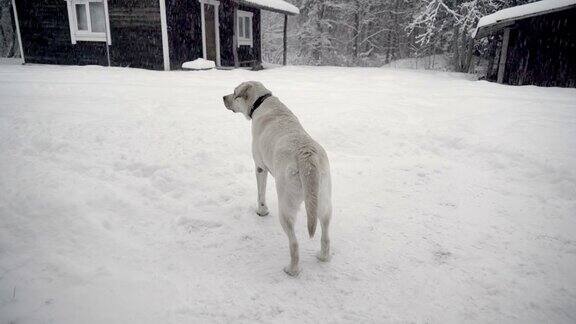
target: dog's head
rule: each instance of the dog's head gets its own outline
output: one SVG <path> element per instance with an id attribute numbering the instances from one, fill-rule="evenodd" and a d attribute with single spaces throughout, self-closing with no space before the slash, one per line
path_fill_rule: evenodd
<path id="1" fill-rule="evenodd" d="M 233 93 L 228 95 L 223 96 L 223 99 L 225 107 L 235 113 L 242 113 L 248 119 L 250 119 L 249 114 L 256 100 L 260 97 L 267 94 L 271 94 L 271 92 L 263 86 L 263 84 L 257 81 L 248 81 L 242 83 L 236 87 Z"/>

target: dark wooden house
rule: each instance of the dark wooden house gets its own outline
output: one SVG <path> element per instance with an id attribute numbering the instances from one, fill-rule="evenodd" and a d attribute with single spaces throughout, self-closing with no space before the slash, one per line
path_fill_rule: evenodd
<path id="1" fill-rule="evenodd" d="M 281 0 L 16 0 L 15 4 L 22 45 L 22 55 L 25 62 L 71 65 L 103 65 L 168 70 L 181 68 L 182 63 L 200 58 L 214 61 L 217 67 L 259 66 L 261 62 L 261 10 L 269 10 L 285 16 L 299 14 L 298 8 Z"/>
<path id="2" fill-rule="evenodd" d="M 544 0 L 502 10 L 481 18 L 474 36 L 477 40 L 487 36 L 496 50 L 486 74 L 488 80 L 514 85 L 524 85 L 528 84 L 544 86 L 576 87 L 576 0 Z"/>

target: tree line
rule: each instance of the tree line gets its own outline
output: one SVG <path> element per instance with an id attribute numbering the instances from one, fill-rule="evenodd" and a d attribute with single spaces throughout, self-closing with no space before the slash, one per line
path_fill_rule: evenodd
<path id="1" fill-rule="evenodd" d="M 534 1 L 526 0 L 473 0 L 469 1 L 449 0 L 286 0 L 300 8 L 300 15 L 289 18 L 288 25 L 288 64 L 354 66 L 380 66 L 399 59 L 427 57 L 440 54 L 446 57 L 451 70 L 462 72 L 470 72 L 472 59 L 488 55 L 492 49 L 487 40 L 473 41 L 471 35 L 479 19 L 483 16 L 508 7 L 519 5 Z M 263 57 L 266 62 L 280 63 L 282 58 L 283 19 L 277 14 L 267 14 L 263 15 L 262 24 Z"/>

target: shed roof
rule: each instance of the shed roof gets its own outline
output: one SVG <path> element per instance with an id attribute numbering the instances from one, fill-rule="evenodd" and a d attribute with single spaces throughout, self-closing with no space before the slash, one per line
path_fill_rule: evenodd
<path id="1" fill-rule="evenodd" d="M 507 26 L 512 25 L 515 21 L 541 15 L 576 7 L 576 0 L 544 0 L 540 1 L 518 6 L 507 8 L 481 18 L 472 34 L 473 38 L 479 38 L 487 36 Z"/>
<path id="2" fill-rule="evenodd" d="M 238 0 L 239 4 L 245 5 L 249 7 L 253 7 L 279 13 L 290 15 L 296 15 L 300 13 L 297 7 L 285 1 L 281 0 Z"/>

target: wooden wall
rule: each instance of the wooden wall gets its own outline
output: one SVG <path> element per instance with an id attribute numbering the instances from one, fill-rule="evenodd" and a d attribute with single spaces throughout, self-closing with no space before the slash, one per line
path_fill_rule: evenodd
<path id="1" fill-rule="evenodd" d="M 504 82 L 509 84 L 518 85 L 532 84 L 542 86 L 553 86 L 576 87 L 576 8 L 572 9 L 518 21 L 511 31 Z"/>
<path id="2" fill-rule="evenodd" d="M 224 66 L 234 66 L 233 47 L 233 39 L 234 17 L 233 4 L 227 1 L 222 1 L 220 8 L 220 32 L 221 54 L 221 64 Z M 253 46 L 242 45 L 238 47 L 238 58 L 239 62 L 246 62 L 240 66 L 250 66 L 253 64 L 248 61 L 256 61 L 257 63 L 261 63 L 261 49 L 260 10 L 239 5 L 238 10 L 248 11 L 253 13 L 253 24 L 252 28 L 253 32 Z"/>
<path id="3" fill-rule="evenodd" d="M 159 0 L 108 0 L 112 43 L 110 55 L 113 66 L 126 66 L 159 70 L 163 70 L 163 55 Z"/>
<path id="4" fill-rule="evenodd" d="M 253 33 L 253 47 L 241 45 L 238 49 L 239 62 L 254 61 L 261 64 L 261 17 L 259 9 L 251 8 L 240 6 L 239 8 L 240 10 L 253 12 L 253 23 L 252 27 Z M 251 66 L 251 63 L 245 63 L 241 66 Z"/>
<path id="5" fill-rule="evenodd" d="M 233 42 L 233 26 L 234 11 L 237 6 L 238 5 L 230 1 L 224 0 L 226 1 L 221 1 L 221 3 L 219 11 L 220 27 L 219 31 L 220 35 L 220 41 L 221 65 L 225 66 L 234 67 Z"/>
<path id="6" fill-rule="evenodd" d="M 201 17 L 200 13 L 201 11 L 200 3 L 196 0 L 166 0 L 167 21 L 171 69 L 181 69 L 182 63 L 203 57 L 202 40 Z"/>
<path id="7" fill-rule="evenodd" d="M 67 6 L 66 2 L 62 0 L 16 0 L 26 62 L 33 63 L 61 64 L 70 65 L 107 65 L 106 46 L 105 42 L 92 42 L 78 41 L 76 45 L 71 43 Z M 163 69 L 162 44 L 159 5 L 158 0 L 108 0 L 112 46 L 110 46 L 111 66 L 125 66 L 154 69 Z"/>

